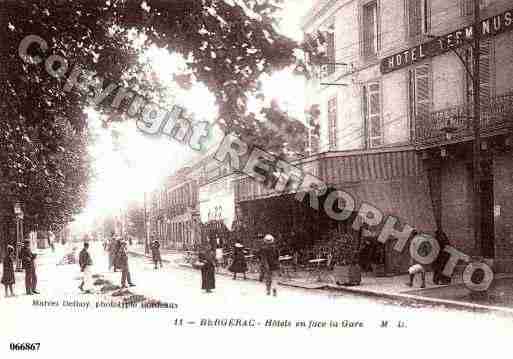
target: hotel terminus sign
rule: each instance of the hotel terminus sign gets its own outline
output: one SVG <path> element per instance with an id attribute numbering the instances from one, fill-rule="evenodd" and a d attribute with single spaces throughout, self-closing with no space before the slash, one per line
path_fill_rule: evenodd
<path id="1" fill-rule="evenodd" d="M 430 57 L 433 57 L 472 42 L 474 38 L 475 30 L 473 24 L 469 26 L 459 29 L 406 50 L 384 58 L 381 62 L 381 72 L 384 74 L 409 66 Z M 482 20 L 479 26 L 479 30 L 482 38 L 490 37 L 513 29 L 513 10 L 509 10 L 498 15 Z"/>

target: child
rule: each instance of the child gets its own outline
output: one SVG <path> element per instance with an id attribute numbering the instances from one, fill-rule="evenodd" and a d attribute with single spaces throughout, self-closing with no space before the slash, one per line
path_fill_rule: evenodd
<path id="1" fill-rule="evenodd" d="M 10 291 L 10 296 L 14 298 L 13 285 L 15 284 L 14 265 L 13 260 L 14 262 L 14 247 L 9 245 L 7 248 L 7 252 L 4 258 L 3 263 L 3 273 L 1 281 L 5 288 L 5 297 L 9 297 L 8 290 Z"/>
<path id="2" fill-rule="evenodd" d="M 422 281 L 420 288 L 425 288 L 425 271 L 424 267 L 420 264 L 414 264 L 408 269 L 409 277 L 409 283 L 406 284 L 411 287 L 413 286 L 414 277 L 416 274 L 420 274 Z"/>

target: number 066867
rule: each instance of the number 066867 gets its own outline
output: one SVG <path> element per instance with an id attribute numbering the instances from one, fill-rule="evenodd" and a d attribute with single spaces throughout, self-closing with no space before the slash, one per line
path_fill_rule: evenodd
<path id="1" fill-rule="evenodd" d="M 10 350 L 13 351 L 38 351 L 40 347 L 40 343 L 10 343 Z"/>

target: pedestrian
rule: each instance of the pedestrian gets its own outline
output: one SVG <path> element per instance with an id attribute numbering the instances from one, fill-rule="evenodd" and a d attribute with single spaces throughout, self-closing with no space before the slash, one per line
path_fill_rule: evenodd
<path id="1" fill-rule="evenodd" d="M 218 267 L 223 267 L 224 265 L 224 252 L 222 247 L 216 247 L 215 251 L 215 255 L 216 263 Z"/>
<path id="2" fill-rule="evenodd" d="M 275 279 L 277 271 L 279 271 L 279 254 L 275 244 L 275 239 L 270 233 L 264 236 L 262 249 L 261 250 L 261 258 L 264 271 L 264 276 L 266 287 L 266 294 L 269 295 L 271 294 L 271 288 L 273 296 L 277 296 L 276 280 Z"/>
<path id="3" fill-rule="evenodd" d="M 421 278 L 421 284 L 420 288 L 425 288 L 425 269 L 422 265 L 417 263 L 417 264 L 412 265 L 408 270 L 409 276 L 409 282 L 406 284 L 412 288 L 413 284 L 415 275 L 419 274 Z"/>
<path id="4" fill-rule="evenodd" d="M 115 272 L 120 269 L 121 269 L 121 267 L 117 261 L 118 258 L 120 253 L 123 242 L 119 236 L 116 236 L 114 242 L 114 262 L 113 260 L 114 272 Z"/>
<path id="5" fill-rule="evenodd" d="M 14 247 L 10 245 L 7 246 L 7 251 L 3 259 L 3 272 L 1 282 L 4 286 L 5 290 L 5 297 L 9 297 L 8 290 L 10 293 L 10 297 L 14 297 L 15 295 L 13 291 L 13 287 L 15 283 L 14 266 Z"/>
<path id="6" fill-rule="evenodd" d="M 112 270 L 116 271 L 115 263 L 116 259 L 116 241 L 114 237 L 112 237 L 109 241 L 107 246 L 109 261 L 109 270 L 114 269 Z"/>
<path id="7" fill-rule="evenodd" d="M 84 246 L 79 255 L 79 263 L 81 271 L 83 275 L 82 281 L 79 287 L 80 290 L 86 293 L 92 293 L 93 287 L 92 270 L 92 265 L 93 263 L 90 255 L 88 251 L 89 247 L 89 243 L 84 241 Z"/>
<path id="8" fill-rule="evenodd" d="M 35 261 L 36 255 L 31 251 L 30 244 L 30 240 L 25 240 L 22 247 L 21 251 L 21 255 L 22 266 L 25 271 L 25 279 L 26 295 L 40 294 L 37 290 L 37 278 Z"/>
<path id="9" fill-rule="evenodd" d="M 152 259 L 154 264 L 154 269 L 158 269 L 157 264 L 159 263 L 161 268 L 163 267 L 161 255 L 160 250 L 160 245 L 159 241 L 155 239 L 152 243 L 151 248 L 152 255 Z"/>
<path id="10" fill-rule="evenodd" d="M 132 283 L 128 260 L 127 246 L 125 242 L 122 242 L 119 249 L 116 262 L 118 266 L 122 273 L 121 276 L 121 287 L 126 288 L 127 281 L 130 287 L 136 286 Z"/>
<path id="11" fill-rule="evenodd" d="M 215 289 L 215 264 L 216 264 L 214 252 L 212 248 L 209 243 L 205 243 L 202 248 L 199 254 L 199 261 L 201 264 L 201 289 L 206 291 L 206 293 L 211 293 L 212 289 Z"/>
<path id="12" fill-rule="evenodd" d="M 53 253 L 54 251 L 55 253 L 55 248 L 54 244 L 55 240 L 55 234 L 54 236 L 53 232 L 48 232 L 48 242 L 50 247 Z"/>
<path id="13" fill-rule="evenodd" d="M 228 267 L 229 271 L 233 273 L 233 279 L 236 280 L 237 273 L 242 273 L 245 281 L 246 279 L 246 273 L 248 269 L 246 259 L 244 254 L 243 245 L 237 242 L 234 247 L 233 254 L 233 261 L 229 268 Z"/>
<path id="14" fill-rule="evenodd" d="M 265 274 L 264 261 L 262 257 L 263 239 L 263 234 L 259 233 L 257 236 L 257 244 L 258 248 L 255 253 L 256 256 L 258 260 L 259 266 L 259 277 L 258 281 L 263 282 Z"/>
<path id="15" fill-rule="evenodd" d="M 450 258 L 450 253 L 443 250 L 450 244 L 447 236 L 441 229 L 437 229 L 435 233 L 435 239 L 438 243 L 440 248 L 439 253 L 437 257 L 433 263 L 433 283 L 437 285 L 450 284 L 451 280 L 451 277 L 446 276 L 442 273 L 445 267 Z"/>

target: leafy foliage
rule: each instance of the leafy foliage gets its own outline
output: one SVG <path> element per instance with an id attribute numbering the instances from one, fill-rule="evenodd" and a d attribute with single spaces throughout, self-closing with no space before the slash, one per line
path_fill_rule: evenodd
<path id="1" fill-rule="evenodd" d="M 85 203 L 87 186 L 92 172 L 86 146 L 91 140 L 83 110 L 92 102 L 87 94 L 76 91 L 63 91 L 64 83 L 75 65 L 93 71 L 95 79 L 103 79 L 102 86 L 114 83 L 128 87 L 154 101 L 162 100 L 163 86 L 147 75 L 147 69 L 139 60 L 141 54 L 153 45 L 181 54 L 187 61 L 187 72 L 174 74 L 175 81 L 185 88 L 195 81 L 205 84 L 216 97 L 219 108 L 219 122 L 225 131 L 235 132 L 256 146 L 267 147 L 273 152 L 283 153 L 285 141 L 291 153 L 300 153 L 304 127 L 276 108 L 265 109 L 265 118 L 290 134 L 287 142 L 275 129 L 256 119 L 254 114 L 247 114 L 246 103 L 249 96 L 261 95 L 259 77 L 295 63 L 294 51 L 299 45 L 277 32 L 275 15 L 281 0 L 241 1 L 219 0 L 143 0 L 20 0 L 2 2 L 0 12 L 0 27 L 4 35 L 0 47 L 1 108 L 4 118 L 0 125 L 0 190 L 8 195 L 4 205 L 11 208 L 14 200 L 23 201 L 29 224 L 57 229 L 70 220 Z M 41 37 L 49 44 L 47 52 L 35 45 L 30 47 L 28 53 L 45 59 L 51 54 L 62 56 L 69 62 L 65 79 L 56 79 L 48 75 L 44 65 L 24 63 L 18 55 L 18 47 L 22 39 L 31 34 Z M 127 109 L 129 101 L 121 103 L 121 110 Z M 107 113 L 112 110 L 105 105 L 101 110 Z M 111 103 L 108 97 L 102 104 Z"/>

